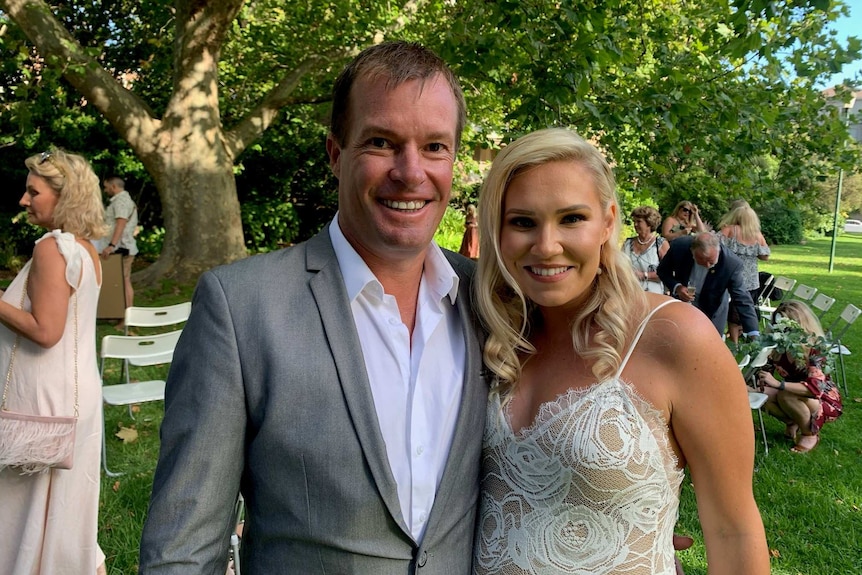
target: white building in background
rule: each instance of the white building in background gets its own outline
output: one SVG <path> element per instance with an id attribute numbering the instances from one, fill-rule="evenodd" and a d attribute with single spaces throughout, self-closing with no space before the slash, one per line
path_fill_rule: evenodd
<path id="1" fill-rule="evenodd" d="M 851 137 L 858 143 L 862 144 L 862 90 L 853 92 L 849 102 L 845 102 L 835 99 L 836 90 L 832 88 L 828 88 L 822 92 L 827 101 L 827 105 L 838 109 L 839 117 L 849 120 L 848 129 Z"/>

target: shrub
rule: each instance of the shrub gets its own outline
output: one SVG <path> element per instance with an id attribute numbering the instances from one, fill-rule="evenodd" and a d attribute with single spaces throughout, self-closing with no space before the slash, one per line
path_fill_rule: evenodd
<path id="1" fill-rule="evenodd" d="M 786 206 L 783 202 L 777 201 L 768 204 L 757 210 L 761 221 L 762 233 L 769 244 L 798 244 L 802 241 L 803 233 L 802 217 L 797 209 Z"/>

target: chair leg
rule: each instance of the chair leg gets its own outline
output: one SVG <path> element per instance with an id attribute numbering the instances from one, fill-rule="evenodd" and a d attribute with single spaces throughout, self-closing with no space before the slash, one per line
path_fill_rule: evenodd
<path id="1" fill-rule="evenodd" d="M 842 386 L 844 390 L 844 396 L 848 398 L 848 392 L 847 381 L 843 356 L 844 355 L 841 350 L 841 343 L 839 339 L 838 344 L 838 350 L 841 373 Z"/>
<path id="2" fill-rule="evenodd" d="M 768 455 L 768 445 L 763 418 L 762 408 L 761 410 L 759 407 L 758 412 L 759 422 L 765 451 L 764 456 Z"/>
<path id="3" fill-rule="evenodd" d="M 103 467 L 105 472 L 107 476 L 112 477 L 118 477 L 124 474 L 123 473 L 110 471 L 107 465 L 106 435 L 106 424 L 104 410 L 104 402 L 102 408 L 102 457 Z"/>

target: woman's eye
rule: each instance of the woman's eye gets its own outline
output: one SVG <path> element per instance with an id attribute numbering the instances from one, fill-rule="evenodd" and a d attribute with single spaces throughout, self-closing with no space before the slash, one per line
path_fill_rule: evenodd
<path id="1" fill-rule="evenodd" d="M 572 224 L 580 222 L 585 219 L 583 215 L 579 214 L 568 214 L 562 217 L 562 223 L 567 224 Z"/>
<path id="2" fill-rule="evenodd" d="M 530 218 L 519 216 L 517 216 L 510 219 L 509 222 L 510 225 L 517 228 L 528 228 L 533 227 L 533 222 Z"/>

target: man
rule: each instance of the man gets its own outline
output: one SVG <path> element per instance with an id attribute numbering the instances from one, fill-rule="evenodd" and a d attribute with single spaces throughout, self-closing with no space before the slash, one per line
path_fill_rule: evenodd
<path id="1" fill-rule="evenodd" d="M 667 253 L 660 262 L 657 271 L 659 277 L 672 295 L 685 302 L 692 302 L 709 317 L 720 334 L 724 334 L 727 322 L 727 315 L 729 307 L 728 293 L 738 308 L 745 335 L 759 336 L 758 314 L 750 295 L 743 287 L 742 262 L 735 254 L 721 246 L 718 237 L 711 232 L 702 232 L 692 236 L 684 236 L 673 240 Z"/>
<path id="2" fill-rule="evenodd" d="M 436 55 L 418 45 L 400 42 L 377 45 L 364 51 L 342 72 L 335 84 L 331 129 L 326 145 L 331 167 L 338 180 L 339 212 L 327 228 L 303 245 L 248 259 L 204 273 L 198 284 L 191 315 L 175 353 L 167 385 L 161 452 L 141 545 L 140 574 L 224 573 L 235 498 L 241 488 L 248 510 L 241 551 L 242 574 L 459 574 L 470 572 L 487 386 L 481 379 L 481 352 L 468 292 L 472 263 L 456 254 L 445 254 L 431 241 L 450 197 L 453 164 L 465 118 L 463 95 L 454 76 Z"/>
<path id="3" fill-rule="evenodd" d="M 122 265 L 124 281 L 125 303 L 125 308 L 132 307 L 134 299 L 134 293 L 131 281 L 131 271 L 134 258 L 138 251 L 134 235 L 138 220 L 136 205 L 130 195 L 124 188 L 124 182 L 121 178 L 114 176 L 106 179 L 103 183 L 105 193 L 109 196 L 110 202 L 106 212 L 106 222 L 111 231 L 108 236 L 108 243 L 101 252 L 102 259 L 106 259 L 114 253 L 122 255 Z"/>

